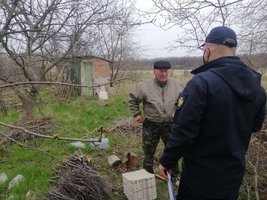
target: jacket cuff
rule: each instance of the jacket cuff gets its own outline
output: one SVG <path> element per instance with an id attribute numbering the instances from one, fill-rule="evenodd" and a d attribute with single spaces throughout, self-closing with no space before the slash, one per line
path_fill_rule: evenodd
<path id="1" fill-rule="evenodd" d="M 172 169 L 177 165 L 175 164 L 179 161 L 177 160 L 176 162 L 176 159 L 174 159 L 166 154 L 164 152 L 160 158 L 160 164 L 166 168 L 167 170 Z"/>

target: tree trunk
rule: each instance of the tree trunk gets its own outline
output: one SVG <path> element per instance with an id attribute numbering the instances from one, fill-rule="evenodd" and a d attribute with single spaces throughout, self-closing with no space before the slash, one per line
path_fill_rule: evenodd
<path id="1" fill-rule="evenodd" d="M 38 91 L 36 87 L 32 86 L 31 90 L 28 92 L 24 92 L 20 90 L 19 95 L 17 92 L 17 94 L 20 99 L 22 103 L 22 110 L 23 108 L 22 115 L 22 121 L 29 121 L 33 119 L 33 114 L 35 106 L 36 106 L 37 98 Z"/>
<path id="2" fill-rule="evenodd" d="M 29 99 L 23 99 L 22 102 L 22 110 L 23 108 L 22 117 L 22 121 L 29 121 L 33 119 L 33 111 L 35 106 L 34 104 L 36 103 Z"/>
<path id="3" fill-rule="evenodd" d="M 1 111 L 5 117 L 6 116 L 8 115 L 7 111 L 7 107 L 6 107 L 5 103 L 2 98 L 2 96 L 0 93 L 0 105 Z"/>

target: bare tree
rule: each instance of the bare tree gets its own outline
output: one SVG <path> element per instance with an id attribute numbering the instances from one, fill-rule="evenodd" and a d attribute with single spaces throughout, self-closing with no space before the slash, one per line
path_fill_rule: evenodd
<path id="1" fill-rule="evenodd" d="M 239 46 L 241 51 L 240 52 L 245 55 L 246 60 L 249 61 L 249 65 L 261 72 L 263 75 L 266 71 L 267 67 L 267 34 L 266 36 L 267 28 L 267 2 L 263 0 L 258 1 L 252 0 L 244 4 L 244 9 L 239 17 L 240 21 L 237 23 L 240 29 L 239 38 L 240 44 Z"/>
<path id="2" fill-rule="evenodd" d="M 72 0 L 68 1 L 64 0 L 8 0 L 6 1 L 0 1 L 0 42 L 5 52 L 13 62 L 16 71 L 20 73 L 20 76 L 12 77 L 4 77 L 0 75 L 2 80 L 9 83 L 20 81 L 33 81 L 44 80 L 49 70 L 55 66 L 71 53 L 75 45 L 86 31 L 91 27 L 101 24 L 113 16 L 113 13 L 108 12 L 108 7 L 112 4 L 113 0 L 102 0 L 98 1 L 90 0 Z M 28 88 L 13 87 L 21 101 L 23 105 L 23 120 L 31 119 L 38 92 L 38 87 L 34 85 Z"/>
<path id="3" fill-rule="evenodd" d="M 263 47 L 266 47 L 266 31 L 267 27 L 266 22 L 266 1 L 262 0 L 258 1 L 254 0 L 236 0 L 232 1 L 228 0 L 211 0 L 207 1 L 181 0 L 152 0 L 154 3 L 155 9 L 149 13 L 154 14 L 157 18 L 159 15 L 162 20 L 156 24 L 166 29 L 168 28 L 178 27 L 179 34 L 172 48 L 184 47 L 191 51 L 201 44 L 209 30 L 215 26 L 222 25 L 232 26 L 237 32 L 239 37 L 240 47 L 243 49 L 246 45 L 247 51 L 253 53 L 260 49 L 262 54 Z"/>
<path id="4" fill-rule="evenodd" d="M 200 45 L 208 32 L 212 26 L 217 25 L 229 25 L 232 23 L 231 14 L 236 8 L 241 6 L 242 0 L 231 1 L 223 0 L 199 1 L 189 0 L 151 0 L 154 2 L 155 8 L 153 12 L 158 16 L 164 19 L 158 25 L 164 28 L 171 28 L 176 25 L 179 29 L 180 34 L 175 42 L 177 43 L 172 48 L 185 47 L 191 49 L 196 47 Z"/>
<path id="5" fill-rule="evenodd" d="M 140 18 L 135 13 L 134 8 L 130 2 L 126 0 L 119 0 L 112 3 L 108 11 L 115 14 L 113 18 L 109 18 L 104 24 L 99 24 L 94 26 L 94 30 L 85 34 L 78 47 L 78 52 L 82 52 L 88 54 L 93 54 L 110 61 L 110 71 L 111 69 L 110 82 L 114 81 L 118 77 L 118 73 L 126 66 L 130 57 L 133 57 L 136 51 L 136 45 L 133 41 L 133 33 L 132 35 L 133 28 L 147 22 L 141 22 Z M 103 14 L 106 15 L 107 13 Z M 90 46 L 90 48 L 87 47 Z"/>
<path id="6" fill-rule="evenodd" d="M 241 13 L 238 17 L 238 22 L 236 19 L 236 24 L 238 24 L 240 29 L 239 40 L 241 41 L 241 45 L 240 46 L 242 50 L 242 53 L 245 53 L 249 55 L 256 54 L 262 54 L 267 52 L 267 37 L 266 33 L 267 29 L 267 2 L 263 0 L 258 1 L 254 0 L 252 0 L 243 5 L 243 9 Z"/>

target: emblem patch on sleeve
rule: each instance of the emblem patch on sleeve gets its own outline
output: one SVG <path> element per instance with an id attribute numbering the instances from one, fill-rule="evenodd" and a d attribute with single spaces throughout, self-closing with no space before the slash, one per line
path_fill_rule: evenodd
<path id="1" fill-rule="evenodd" d="M 177 100 L 176 104 L 177 108 L 181 108 L 183 105 L 185 101 L 185 97 L 181 92 Z"/>

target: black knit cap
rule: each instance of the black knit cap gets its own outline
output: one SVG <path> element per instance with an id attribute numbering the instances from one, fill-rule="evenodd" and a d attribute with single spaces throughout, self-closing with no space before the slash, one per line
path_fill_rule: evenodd
<path id="1" fill-rule="evenodd" d="M 154 69 L 170 69 L 171 68 L 171 64 L 167 61 L 160 60 L 162 61 L 158 61 L 154 62 Z"/>

